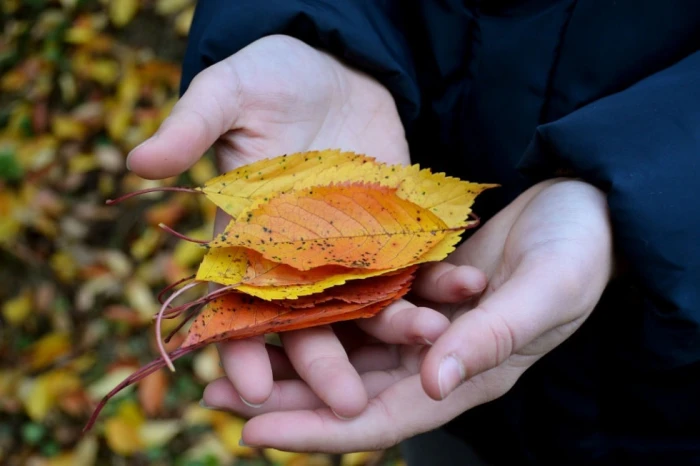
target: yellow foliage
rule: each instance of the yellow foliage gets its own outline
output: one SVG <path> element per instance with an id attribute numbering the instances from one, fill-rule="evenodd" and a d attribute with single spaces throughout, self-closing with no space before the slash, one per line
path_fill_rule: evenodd
<path id="1" fill-rule="evenodd" d="M 81 380 L 73 373 L 69 371 L 60 369 L 43 374 L 30 382 L 30 387 L 23 400 L 27 414 L 35 421 L 42 421 L 60 398 L 64 395 L 81 387 Z"/>
<path id="2" fill-rule="evenodd" d="M 192 6 L 186 9 L 177 15 L 175 22 L 175 29 L 178 34 L 182 36 L 187 36 L 194 16 L 194 7 Z"/>
<path id="3" fill-rule="evenodd" d="M 52 119 L 52 132 L 54 136 L 60 140 L 83 140 L 87 134 L 87 127 L 81 122 L 70 116 L 58 115 Z"/>
<path id="4" fill-rule="evenodd" d="M 32 344 L 28 349 L 29 366 L 34 370 L 46 367 L 65 355 L 69 353 L 72 347 L 72 343 L 69 334 L 65 332 L 60 332 L 56 331 L 46 335 Z"/>
<path id="5" fill-rule="evenodd" d="M 112 23 L 117 27 L 122 27 L 128 24 L 136 14 L 139 8 L 139 0 L 109 0 L 109 17 Z"/>
<path id="6" fill-rule="evenodd" d="M 228 416 L 227 418 L 214 424 L 214 429 L 218 437 L 227 449 L 236 456 L 250 456 L 255 454 L 255 450 L 251 447 L 239 445 L 239 443 L 244 425 L 244 421 L 241 419 L 236 417 Z"/>
<path id="7" fill-rule="evenodd" d="M 50 261 L 50 265 L 61 281 L 68 283 L 73 282 L 78 272 L 78 265 L 71 254 L 65 251 L 58 251 L 52 255 Z"/>
<path id="8" fill-rule="evenodd" d="M 31 290 L 25 290 L 19 295 L 5 302 L 2 306 L 2 314 L 5 320 L 12 326 L 17 326 L 21 324 L 31 312 L 32 308 L 32 303 Z"/>

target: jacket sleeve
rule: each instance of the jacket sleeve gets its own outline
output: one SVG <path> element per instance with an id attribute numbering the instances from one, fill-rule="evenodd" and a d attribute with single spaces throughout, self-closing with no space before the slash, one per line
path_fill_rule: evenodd
<path id="1" fill-rule="evenodd" d="M 653 326 L 654 337 L 648 343 L 662 366 L 675 367 L 700 361 L 700 52 L 696 52 L 672 66 L 620 92 L 592 103 L 556 121 L 540 126 L 521 163 L 521 168 L 526 174 L 541 178 L 555 176 L 552 167 L 557 167 L 606 190 L 617 251 L 637 286 L 648 313 L 647 324 Z"/>
<path id="2" fill-rule="evenodd" d="M 181 92 L 185 91 L 196 74 L 205 68 L 224 59 L 258 39 L 272 34 L 283 34 L 298 38 L 313 47 L 325 50 L 355 68 L 366 72 L 380 81 L 392 94 L 404 123 L 414 120 L 418 113 L 420 98 L 410 51 L 403 31 L 404 27 L 401 0 L 314 0 L 209 0 L 198 2 L 189 35 L 188 46 L 183 65 Z"/>

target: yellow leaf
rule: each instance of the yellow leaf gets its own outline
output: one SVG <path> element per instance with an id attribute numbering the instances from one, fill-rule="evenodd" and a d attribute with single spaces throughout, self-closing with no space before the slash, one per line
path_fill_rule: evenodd
<path id="1" fill-rule="evenodd" d="M 93 466 L 96 462 L 99 447 L 97 439 L 93 435 L 89 435 L 82 438 L 71 452 L 62 454 L 57 457 L 48 459 L 46 464 L 49 466 Z"/>
<path id="2" fill-rule="evenodd" d="M 208 346 L 196 355 L 193 360 L 193 370 L 195 375 L 201 380 L 207 384 L 224 375 L 222 369 L 219 365 L 219 357 L 218 352 L 215 346 Z"/>
<path id="3" fill-rule="evenodd" d="M 8 93 L 21 91 L 27 83 L 27 79 L 24 72 L 21 68 L 15 68 L 8 71 L 4 74 L 0 80 L 0 89 Z"/>
<path id="4" fill-rule="evenodd" d="M 132 374 L 137 368 L 135 367 L 128 366 L 126 367 L 120 367 L 109 372 L 104 376 L 87 387 L 87 391 L 91 399 L 98 400 L 102 398 L 126 378 Z M 134 388 L 130 386 L 125 390 L 119 393 L 119 395 L 126 394 Z"/>
<path id="5" fill-rule="evenodd" d="M 202 407 L 196 403 L 188 404 L 182 415 L 182 420 L 187 426 L 204 425 L 208 425 L 212 424 L 212 418 L 216 413 L 215 411 Z"/>
<path id="6" fill-rule="evenodd" d="M 192 0 L 157 0 L 156 2 L 155 9 L 158 14 L 164 16 L 171 15 L 180 11 L 192 3 Z"/>
<path id="7" fill-rule="evenodd" d="M 65 332 L 53 332 L 43 337 L 31 345 L 28 349 L 28 357 L 31 370 L 39 369 L 48 366 L 58 359 L 64 356 L 70 352 L 72 345 L 71 336 Z"/>
<path id="8" fill-rule="evenodd" d="M 122 141 L 125 137 L 130 125 L 132 110 L 130 106 L 126 105 L 117 105 L 108 112 L 107 126 L 106 128 L 108 133 L 111 138 L 117 141 Z"/>
<path id="9" fill-rule="evenodd" d="M 8 191 L 0 191 L 0 245 L 5 244 L 10 244 L 20 232 L 22 229 L 22 224 L 19 220 L 16 214 L 17 212 L 18 202 L 15 195 Z"/>
<path id="10" fill-rule="evenodd" d="M 87 134 L 87 127 L 81 122 L 72 117 L 57 115 L 52 120 L 52 133 L 60 140 L 83 140 Z"/>
<path id="11" fill-rule="evenodd" d="M 189 242 L 181 242 L 177 244 L 173 253 L 173 258 L 176 264 L 182 267 L 189 267 L 202 260 L 206 252 L 203 248 L 196 244 Z M 196 239 L 205 240 L 211 237 L 211 227 L 206 227 L 184 232 L 186 236 Z"/>
<path id="12" fill-rule="evenodd" d="M 269 260 L 289 265 L 299 270 L 305 270 L 330 264 L 356 268 L 389 269 L 413 264 L 451 230 L 439 217 L 420 206 L 397 196 L 394 188 L 360 184 L 319 186 L 280 195 L 229 224 L 224 232 L 208 244 L 212 247 L 240 246 L 257 251 Z M 468 228 L 467 224 L 463 223 L 456 228 Z"/>
<path id="13" fill-rule="evenodd" d="M 132 243 L 130 250 L 132 257 L 138 260 L 142 260 L 151 255 L 160 244 L 162 237 L 161 229 L 155 228 L 147 228 L 139 238 Z"/>
<path id="14" fill-rule="evenodd" d="M 110 0 L 109 5 L 109 16 L 112 23 L 117 27 L 122 27 L 128 24 L 133 18 L 137 12 L 139 7 L 139 0 Z"/>
<path id="15" fill-rule="evenodd" d="M 430 210 L 437 215 L 451 228 L 461 224 L 471 211 L 470 207 L 478 194 L 497 185 L 471 183 L 439 173 L 431 173 L 428 169 L 422 170 L 416 165 L 405 166 L 380 163 L 373 158 L 358 154 L 333 150 L 300 153 L 258 161 L 241 167 L 208 181 L 201 189 L 210 200 L 235 219 L 273 197 L 292 190 L 298 191 L 316 186 L 323 186 L 340 181 L 347 183 L 359 182 L 397 188 L 397 196 Z"/>
<path id="16" fill-rule="evenodd" d="M 80 388 L 82 383 L 78 377 L 72 372 L 65 370 L 55 370 L 41 375 L 32 382 L 28 393 L 23 400 L 27 414 L 35 421 L 43 421 L 47 414 L 55 405 L 58 399 L 70 392 Z"/>
<path id="17" fill-rule="evenodd" d="M 78 266 L 72 255 L 65 251 L 58 251 L 52 255 L 50 261 L 50 265 L 59 278 L 64 282 L 69 283 L 75 279 L 78 271 Z"/>
<path id="18" fill-rule="evenodd" d="M 428 170 L 422 170 L 418 176 L 405 178 L 398 188 L 397 194 L 403 198 L 428 209 L 444 221 L 449 227 L 460 225 L 471 212 L 471 208 L 477 196 L 487 189 L 496 188 L 498 184 L 481 184 L 466 182 L 456 178 L 446 176 L 441 173 L 432 173 Z"/>
<path id="19" fill-rule="evenodd" d="M 136 103 L 140 96 L 141 92 L 141 81 L 137 72 L 133 65 L 127 65 L 122 77 L 119 81 L 117 88 L 117 99 L 123 106 L 131 106 Z"/>
<path id="20" fill-rule="evenodd" d="M 229 417 L 224 422 L 220 422 L 215 425 L 214 428 L 217 435 L 227 449 L 236 456 L 250 456 L 256 452 L 253 448 L 239 445 L 239 443 L 244 425 L 244 421 L 242 419 L 235 417 Z"/>
<path id="21" fill-rule="evenodd" d="M 59 75 L 58 79 L 58 83 L 63 101 L 65 103 L 71 103 L 75 100 L 78 91 L 75 77 L 70 73 L 66 72 Z"/>
<path id="22" fill-rule="evenodd" d="M 104 430 L 105 438 L 110 449 L 116 453 L 122 455 L 129 456 L 142 450 L 144 447 L 139 436 L 139 431 L 123 419 L 119 417 L 113 417 L 105 421 Z"/>
<path id="23" fill-rule="evenodd" d="M 139 436 L 143 444 L 149 448 L 156 448 L 163 447 L 179 433 L 182 426 L 180 420 L 157 420 L 144 422 L 139 429 Z"/>
<path id="24" fill-rule="evenodd" d="M 120 70 L 118 62 L 110 59 L 95 59 L 90 62 L 86 71 L 88 76 L 93 80 L 105 86 L 114 84 L 117 80 L 119 78 Z"/>
<path id="25" fill-rule="evenodd" d="M 20 146 L 17 152 L 17 159 L 24 168 L 30 170 L 40 170 L 50 165 L 55 161 L 58 144 L 58 140 L 52 135 L 42 135 L 34 139 L 27 141 Z"/>
<path id="26" fill-rule="evenodd" d="M 159 306 L 150 288 L 140 280 L 130 280 L 126 285 L 124 294 L 130 307 L 134 308 L 143 319 L 150 318 L 157 313 Z"/>
<path id="27" fill-rule="evenodd" d="M 92 40 L 95 36 L 95 31 L 85 25 L 78 26 L 72 27 L 66 30 L 65 36 L 64 40 L 68 43 L 73 44 L 85 44 Z"/>
<path id="28" fill-rule="evenodd" d="M 271 448 L 267 448 L 263 450 L 264 455 L 271 461 L 276 464 L 280 464 L 285 465 L 306 455 L 296 452 L 291 452 L 283 451 Z"/>
<path id="29" fill-rule="evenodd" d="M 370 459 L 376 456 L 376 452 L 355 452 L 349 453 L 343 455 L 341 459 L 341 466 L 361 466 L 367 464 Z"/>
<path id="30" fill-rule="evenodd" d="M 117 416 L 134 429 L 139 429 L 143 425 L 145 418 L 141 409 L 137 402 L 133 400 L 125 400 L 120 405 L 115 416 Z"/>
<path id="31" fill-rule="evenodd" d="M 254 198 L 264 198 L 299 188 L 299 183 L 311 174 L 317 173 L 346 164 L 355 167 L 364 163 L 368 163 L 373 159 L 357 154 L 332 150 L 302 153 L 254 162 L 224 174 L 208 181 L 201 189 L 209 199 L 232 217 L 236 218 L 251 205 Z"/>
<path id="32" fill-rule="evenodd" d="M 215 177 L 217 172 L 215 167 L 210 157 L 206 156 L 201 158 L 190 168 L 188 172 L 190 176 L 196 184 L 201 185 L 205 184 L 209 180 Z"/>
<path id="33" fill-rule="evenodd" d="M 208 281 L 225 285 L 236 285 L 238 291 L 267 300 L 280 299 L 291 299 L 317 293 L 334 286 L 340 285 L 349 280 L 368 278 L 384 274 L 397 269 L 381 270 L 366 270 L 350 269 L 346 272 L 325 275 L 318 281 L 312 283 L 300 285 L 278 285 L 270 286 L 258 285 L 252 286 L 244 283 L 253 278 L 260 278 L 262 275 L 251 275 L 248 256 L 244 248 L 220 248 L 208 250 L 200 265 L 196 276 L 197 280 Z"/>
<path id="34" fill-rule="evenodd" d="M 182 36 L 186 36 L 188 35 L 193 18 L 195 9 L 194 6 L 190 6 L 176 16 L 174 28 L 177 33 Z"/>
<path id="35" fill-rule="evenodd" d="M 98 162 L 93 153 L 88 154 L 79 154 L 74 156 L 70 158 L 68 164 L 68 168 L 70 173 L 83 173 L 92 171 L 98 168 L 99 166 Z"/>
<path id="36" fill-rule="evenodd" d="M 41 466 L 72 466 L 74 463 L 75 465 L 73 453 L 63 453 L 59 455 L 48 459 L 43 463 L 41 463 Z"/>
<path id="37" fill-rule="evenodd" d="M 21 294 L 5 302 L 2 306 L 2 314 L 6 321 L 12 326 L 17 326 L 23 322 L 30 313 L 32 309 L 32 299 L 30 290 L 24 290 Z"/>

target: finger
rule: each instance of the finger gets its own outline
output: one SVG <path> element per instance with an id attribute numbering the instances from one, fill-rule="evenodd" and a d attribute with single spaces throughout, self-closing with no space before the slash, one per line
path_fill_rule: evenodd
<path id="1" fill-rule="evenodd" d="M 327 408 L 323 401 L 314 393 L 303 380 L 285 380 L 275 382 L 270 396 L 262 405 L 254 407 L 244 403 L 230 381 L 225 378 L 220 378 L 207 385 L 202 398 L 204 405 L 208 408 L 228 410 L 247 418 L 271 412 L 280 411 L 305 410 Z M 411 375 L 405 370 L 392 370 L 390 371 L 374 371 L 363 374 L 362 380 L 368 393 L 375 397 L 395 383 Z"/>
<path id="2" fill-rule="evenodd" d="M 370 319 L 360 319 L 356 322 L 359 327 L 369 334 L 386 343 L 397 344 L 413 344 L 430 345 L 449 327 L 450 321 L 446 316 L 432 309 L 425 307 L 417 307 L 403 299 L 392 304 Z"/>
<path id="3" fill-rule="evenodd" d="M 282 333 L 281 339 L 289 359 L 299 375 L 324 402 L 339 416 L 349 418 L 357 415 L 367 406 L 367 395 L 359 375 L 350 363 L 347 354 L 330 327 L 325 326 Z"/>
<path id="4" fill-rule="evenodd" d="M 390 370 L 399 367 L 400 363 L 400 356 L 399 347 L 395 345 L 376 344 L 361 347 L 349 353 L 349 360 L 358 373 L 362 374 L 367 372 L 385 370 Z"/>
<path id="5" fill-rule="evenodd" d="M 272 412 L 257 416 L 247 422 L 242 433 L 242 439 L 247 445 L 272 447 L 288 451 L 322 451 L 332 453 L 375 450 L 389 447 L 414 434 L 426 431 L 443 424 L 467 407 L 475 405 L 481 401 L 481 393 L 477 390 L 459 390 L 447 400 L 440 402 L 428 398 L 421 387 L 419 376 L 415 374 L 398 381 L 385 374 L 378 374 L 381 384 L 388 384 L 387 388 L 371 400 L 366 410 L 358 417 L 348 420 L 337 419 L 328 408 L 305 410 Z"/>
<path id="6" fill-rule="evenodd" d="M 268 344 L 266 347 L 272 370 L 273 378 L 275 380 L 298 379 L 299 376 L 282 348 Z"/>
<path id="7" fill-rule="evenodd" d="M 225 378 L 219 378 L 206 386 L 202 399 L 207 407 L 232 411 L 245 417 L 250 417 L 269 412 L 284 410 L 314 409 L 326 406 L 323 402 L 308 386 L 303 380 L 286 380 L 275 382 L 270 395 L 266 401 L 258 406 L 252 406 L 243 402 L 239 394 L 231 382 Z"/>
<path id="8" fill-rule="evenodd" d="M 440 262 L 424 266 L 420 269 L 412 288 L 413 293 L 420 298 L 437 303 L 457 303 L 468 299 L 480 293 L 485 289 L 487 282 L 485 274 L 477 268 L 465 265 L 458 266 L 447 262 Z"/>
<path id="9" fill-rule="evenodd" d="M 234 128 L 238 113 L 238 104 L 237 100 L 239 83 L 236 74 L 230 64 L 220 62 L 201 72 L 194 80 L 155 134 L 133 150 L 127 160 L 127 167 L 142 177 L 150 179 L 158 179 L 176 175 L 190 168 L 221 135 Z"/>
<path id="10" fill-rule="evenodd" d="M 256 406 L 265 402 L 271 394 L 273 381 L 271 365 L 263 336 L 239 340 L 230 340 L 218 344 L 222 364 L 224 371 L 243 401 L 252 406 Z"/>
<path id="11" fill-rule="evenodd" d="M 541 262 L 533 266 L 523 264 L 515 270 L 509 280 L 474 309 L 465 313 L 453 322 L 449 329 L 437 340 L 426 356 L 421 370 L 422 382 L 427 394 L 435 400 L 443 399 L 464 381 L 487 370 L 498 366 L 515 352 L 546 332 L 564 323 L 569 312 L 564 312 L 571 304 L 571 293 L 560 279 L 562 275 L 558 274 L 554 262 Z"/>

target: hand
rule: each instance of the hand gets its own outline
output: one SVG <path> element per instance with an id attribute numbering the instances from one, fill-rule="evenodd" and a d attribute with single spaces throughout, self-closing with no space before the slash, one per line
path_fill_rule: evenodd
<path id="1" fill-rule="evenodd" d="M 198 75 L 154 136 L 133 150 L 128 159 L 128 167 L 142 177 L 153 179 L 172 176 L 189 169 L 213 144 L 220 169 L 226 171 L 263 158 L 301 151 L 333 148 L 364 153 L 389 163 L 409 163 L 408 150 L 402 125 L 390 94 L 371 78 L 350 69 L 331 57 L 289 37 L 269 36 L 256 42 Z M 315 329 L 292 332 L 284 336 L 285 346 L 292 362 L 315 392 L 342 416 L 354 416 L 366 408 L 367 396 L 359 376 L 350 364 L 342 346 L 331 331 Z M 261 337 L 218 345 L 226 373 L 242 398 L 250 404 L 260 404 L 269 398 L 272 388 L 272 372 L 264 341 Z M 222 231 L 228 219 L 224 215 L 218 215 L 216 230 Z"/>
<path id="2" fill-rule="evenodd" d="M 216 381 L 207 388 L 204 398 L 208 405 L 227 408 L 251 418 L 242 433 L 245 444 L 292 450 L 344 452 L 388 447 L 406 438 L 442 425 L 468 409 L 501 396 L 511 388 L 527 368 L 566 339 L 583 323 L 597 303 L 610 277 L 612 265 L 612 241 L 605 197 L 599 190 L 582 182 L 557 180 L 539 184 L 522 195 L 482 227 L 449 258 L 449 263 L 439 263 L 427 268 L 414 288 L 418 294 L 437 303 L 460 300 L 459 294 L 469 295 L 479 284 L 473 269 L 462 264 L 477 266 L 489 277 L 488 287 L 479 298 L 457 304 L 435 306 L 452 322 L 432 346 L 383 344 L 360 347 L 351 354 L 351 361 L 360 373 L 370 398 L 369 406 L 362 414 L 351 420 L 337 419 L 303 381 L 297 379 L 282 359 L 276 359 L 277 375 L 284 380 L 276 381 L 272 399 L 254 410 L 232 398 L 233 388 L 224 380 Z M 393 323 L 404 321 L 399 317 L 419 310 L 405 301 L 393 305 L 363 325 L 376 335 L 389 334 Z"/>

